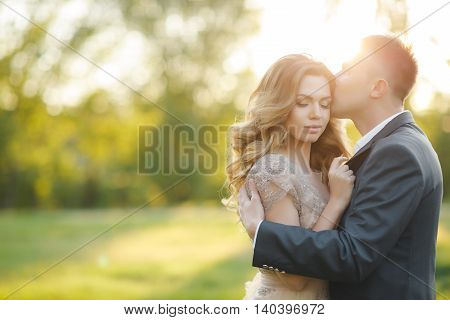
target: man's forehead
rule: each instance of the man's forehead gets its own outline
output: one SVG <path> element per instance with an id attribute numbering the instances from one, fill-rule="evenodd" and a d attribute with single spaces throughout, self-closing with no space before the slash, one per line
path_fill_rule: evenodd
<path id="1" fill-rule="evenodd" d="M 344 61 L 341 66 L 343 71 L 344 70 L 349 69 L 364 68 L 368 66 L 369 66 L 373 59 L 369 56 L 361 54 L 358 54 L 353 57 Z"/>

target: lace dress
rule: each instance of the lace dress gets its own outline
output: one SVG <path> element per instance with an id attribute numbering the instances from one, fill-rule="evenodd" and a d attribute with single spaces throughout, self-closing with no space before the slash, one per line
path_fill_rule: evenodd
<path id="1" fill-rule="evenodd" d="M 329 194 L 328 188 L 322 181 L 322 175 L 321 171 L 305 172 L 294 160 L 283 154 L 270 153 L 263 156 L 257 160 L 249 172 L 245 184 L 248 194 L 250 194 L 248 179 L 252 178 L 255 182 L 266 212 L 277 201 L 286 195 L 290 196 L 298 213 L 299 225 L 305 228 L 312 228 L 328 202 Z M 302 282 L 301 288 L 293 288 L 288 279 L 291 275 L 268 269 L 258 268 L 258 271 L 252 280 L 245 283 L 245 295 L 243 299 L 281 299 L 285 300 L 308 299 L 329 299 L 328 281 L 322 279 L 308 278 L 306 282 Z"/>

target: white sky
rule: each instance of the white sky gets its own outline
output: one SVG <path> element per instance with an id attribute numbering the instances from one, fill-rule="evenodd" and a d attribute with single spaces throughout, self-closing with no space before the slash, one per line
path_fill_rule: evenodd
<path id="1" fill-rule="evenodd" d="M 328 0 L 247 0 L 247 5 L 261 9 L 260 32 L 250 40 L 223 63 L 226 71 L 232 74 L 247 67 L 251 68 L 259 79 L 275 60 L 288 53 L 308 53 L 323 61 L 335 72 L 339 70 L 342 61 L 351 56 L 356 49 L 360 38 L 369 34 L 386 32 L 387 28 L 376 16 L 376 0 L 341 0 L 335 12 L 327 19 Z M 102 15 L 104 10 L 103 3 L 92 0 L 67 0 L 61 9 L 60 19 L 49 26 L 49 31 L 63 41 L 70 37 L 77 20 L 87 16 L 95 23 L 105 23 L 114 17 L 114 24 L 89 40 L 81 50 L 87 57 L 96 57 L 95 52 L 111 46 L 115 48 L 106 60 L 97 62 L 114 75 L 139 90 L 141 86 L 147 83 L 152 71 L 141 67 L 154 57 L 147 45 L 144 35 L 127 30 L 125 24 L 120 18 L 120 12 L 111 12 L 106 16 Z M 447 34 L 450 29 L 450 4 L 408 32 L 407 40 L 412 43 L 419 65 L 419 81 L 415 89 L 413 105 L 417 111 L 427 107 L 434 91 L 440 91 L 450 95 L 450 42 Z M 65 105 L 77 105 L 89 90 L 100 88 L 112 90 L 115 96 L 127 97 L 130 93 L 127 88 L 100 70 L 93 67 L 75 55 L 64 67 L 67 83 L 58 82 L 58 86 L 46 90 L 44 97 L 50 113 L 57 115 L 61 110 L 61 103 Z M 446 0 L 430 0 L 424 1 L 408 0 L 409 25 L 414 24 L 447 2 Z M 49 37 L 47 49 L 36 70 L 36 80 L 40 72 L 47 70 L 62 46 Z M 5 9 L 0 11 L 1 20 L 12 20 L 18 29 L 22 29 L 29 23 Z M 47 16 L 55 3 L 49 2 L 37 7 L 37 15 Z M 166 85 L 153 84 L 147 94 L 155 100 Z M 173 24 L 178 21 L 184 31 L 189 25 L 174 19 L 172 15 L 167 18 L 165 25 L 166 31 L 170 31 Z M 38 85 L 30 76 L 25 88 L 28 94 L 34 94 Z M 9 37 L 9 41 L 0 41 L 0 53 L 16 45 Z M 18 10 L 26 15 L 29 8 L 19 1 L 13 5 Z M 15 61 L 17 66 L 25 65 L 27 57 L 19 54 Z M 7 36 L 0 31 L 1 40 Z"/>
<path id="2" fill-rule="evenodd" d="M 342 61 L 356 50 L 360 38 L 366 35 L 376 33 L 384 33 L 388 30 L 376 17 L 376 0 L 342 0 L 336 11 L 332 13 L 330 20 L 326 19 L 326 1 L 282 0 L 275 1 L 265 0 L 250 0 L 247 5 L 262 9 L 259 34 L 249 41 L 246 46 L 232 56 L 227 63 L 232 68 L 238 69 L 247 65 L 251 67 L 259 78 L 274 61 L 285 54 L 294 53 L 309 53 L 317 59 L 324 61 L 333 72 L 339 70 Z M 411 30 L 406 38 L 408 42 L 412 43 L 414 51 L 419 63 L 419 80 L 414 97 L 414 105 L 417 110 L 425 109 L 434 90 L 450 93 L 450 69 L 447 62 L 450 58 L 450 43 L 446 34 L 450 29 L 450 4 L 443 9 Z M 408 12 L 410 25 L 414 24 L 447 2 L 440 0 L 429 0 L 427 1 L 408 1 Z"/>

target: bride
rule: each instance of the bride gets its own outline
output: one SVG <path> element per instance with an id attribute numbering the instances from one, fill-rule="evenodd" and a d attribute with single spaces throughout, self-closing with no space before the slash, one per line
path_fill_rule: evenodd
<path id="1" fill-rule="evenodd" d="M 231 125 L 231 134 L 232 160 L 227 167 L 228 184 L 232 195 L 229 200 L 236 199 L 237 193 L 241 186 L 245 186 L 248 194 L 257 192 L 261 198 L 266 214 L 265 219 L 279 223 L 308 228 L 318 231 L 335 228 L 350 200 L 355 178 L 352 171 L 343 163 L 349 155 L 347 139 L 337 119 L 331 118 L 330 111 L 334 86 L 333 75 L 323 64 L 303 55 L 295 54 L 283 57 L 274 63 L 265 74 L 255 91 L 251 95 L 245 121 Z M 252 280 L 245 283 L 245 299 L 329 299 L 328 281 L 288 273 L 269 266 L 262 266 Z"/>

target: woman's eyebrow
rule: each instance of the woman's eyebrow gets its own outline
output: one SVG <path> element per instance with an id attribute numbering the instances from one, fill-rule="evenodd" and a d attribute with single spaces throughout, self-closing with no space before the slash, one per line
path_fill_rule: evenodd
<path id="1" fill-rule="evenodd" d="M 307 98 L 312 99 L 313 97 L 309 95 L 303 94 L 299 94 L 298 93 L 297 98 Z M 330 99 L 333 97 L 329 96 L 325 96 L 325 97 L 320 98 L 320 100 Z"/>

